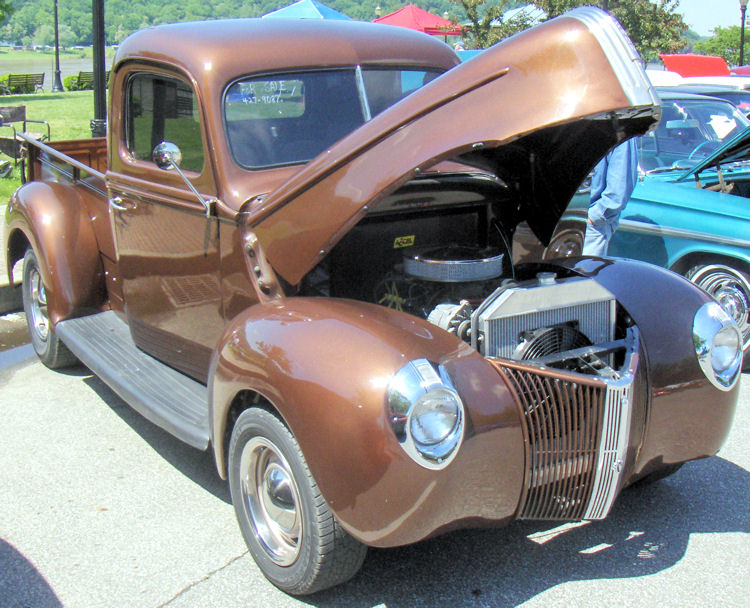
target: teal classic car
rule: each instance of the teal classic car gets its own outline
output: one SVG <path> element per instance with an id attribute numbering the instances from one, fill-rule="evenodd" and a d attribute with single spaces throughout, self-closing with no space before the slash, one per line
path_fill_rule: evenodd
<path id="1" fill-rule="evenodd" d="M 639 180 L 610 244 L 608 255 L 646 261 L 669 269 L 688 278 L 711 294 L 736 320 L 742 332 L 745 352 L 750 351 L 750 204 L 747 200 L 750 195 L 750 122 L 741 111 L 727 101 L 709 97 L 661 91 L 662 116 L 657 128 L 639 139 Z M 549 245 L 542 254 L 546 259 L 580 255 L 589 199 L 588 189 L 585 183 L 575 196 L 560 221 Z"/>

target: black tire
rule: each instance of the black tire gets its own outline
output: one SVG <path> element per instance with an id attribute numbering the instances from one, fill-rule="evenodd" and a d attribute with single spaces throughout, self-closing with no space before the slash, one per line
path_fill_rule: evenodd
<path id="1" fill-rule="evenodd" d="M 743 363 L 743 370 L 750 370 L 750 279 L 745 272 L 724 264 L 717 263 L 694 266 L 684 276 L 703 289 L 717 301 L 737 323 L 742 334 L 744 358 Z"/>
<path id="2" fill-rule="evenodd" d="M 56 369 L 72 366 L 79 363 L 74 355 L 56 335 L 51 325 L 47 309 L 46 290 L 36 256 L 30 247 L 25 254 L 23 262 L 23 275 L 22 292 L 23 306 L 32 345 L 40 360 L 49 368 Z"/>
<path id="3" fill-rule="evenodd" d="M 294 437 L 279 418 L 265 410 L 254 408 L 243 411 L 233 429 L 229 449 L 229 480 L 232 500 L 242 533 L 253 557 L 267 579 L 282 590 L 293 595 L 310 594 L 342 583 L 354 576 L 363 563 L 367 548 L 342 529 L 325 502 L 305 462 L 304 457 Z"/>

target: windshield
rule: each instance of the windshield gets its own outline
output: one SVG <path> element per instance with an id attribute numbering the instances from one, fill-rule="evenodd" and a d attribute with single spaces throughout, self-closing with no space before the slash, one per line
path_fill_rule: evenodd
<path id="1" fill-rule="evenodd" d="M 440 71 L 391 68 L 364 67 L 359 70 L 352 68 L 267 75 L 245 78 L 234 82 L 227 88 L 224 98 L 224 120 L 229 145 L 235 161 L 244 168 L 261 168 L 307 162 L 373 117 L 439 75 Z"/>
<path id="2" fill-rule="evenodd" d="M 640 168 L 644 171 L 674 167 L 687 168 L 698 163 L 717 150 L 720 146 L 750 125 L 750 121 L 732 104 L 718 99 L 702 98 L 696 99 L 687 98 L 683 99 L 661 99 L 662 116 L 656 130 L 640 138 Z"/>

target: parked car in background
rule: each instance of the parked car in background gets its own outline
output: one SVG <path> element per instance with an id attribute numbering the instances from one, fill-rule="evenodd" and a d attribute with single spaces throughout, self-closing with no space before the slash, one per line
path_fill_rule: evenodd
<path id="1" fill-rule="evenodd" d="M 675 86 L 663 87 L 657 87 L 657 91 L 660 95 L 672 93 L 677 94 L 692 94 L 717 97 L 728 101 L 736 106 L 747 116 L 750 111 L 750 90 L 727 85 L 715 84 L 692 84 L 688 83 Z"/>
<path id="2" fill-rule="evenodd" d="M 724 100 L 661 89 L 662 117 L 657 129 L 639 138 L 639 180 L 610 244 L 608 255 L 646 261 L 670 269 L 688 278 L 711 294 L 732 316 L 741 328 L 745 353 L 750 348 L 750 207 L 747 200 L 750 194 L 750 121 L 732 104 Z M 542 253 L 544 259 L 580 255 L 589 200 L 589 191 L 585 183 L 573 198 L 556 229 L 549 246 Z M 526 260 L 541 253 L 529 243 L 529 234 L 523 230 L 516 238 Z"/>

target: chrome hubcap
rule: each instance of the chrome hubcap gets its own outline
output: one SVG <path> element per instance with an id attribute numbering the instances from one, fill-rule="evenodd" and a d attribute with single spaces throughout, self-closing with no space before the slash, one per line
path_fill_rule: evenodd
<path id="1" fill-rule="evenodd" d="M 48 339 L 49 331 L 49 326 L 48 311 L 46 293 L 41 276 L 37 268 L 32 268 L 29 274 L 28 292 L 30 304 L 30 325 L 34 330 L 40 340 L 45 341 Z"/>
<path id="2" fill-rule="evenodd" d="M 269 557 L 279 566 L 289 566 L 298 558 L 302 531 L 299 491 L 287 462 L 276 446 L 264 437 L 253 437 L 243 449 L 240 465 L 243 501 L 249 515 L 257 538 Z"/>
<path id="3" fill-rule="evenodd" d="M 582 247 L 582 242 L 579 236 L 568 234 L 563 234 L 555 239 L 545 251 L 544 258 L 549 259 L 560 257 L 571 257 L 581 255 Z"/>
<path id="4" fill-rule="evenodd" d="M 702 267 L 690 278 L 693 282 L 710 294 L 735 321 L 739 327 L 743 340 L 743 349 L 748 347 L 750 341 L 750 285 L 744 278 L 731 268 L 718 265 Z"/>

